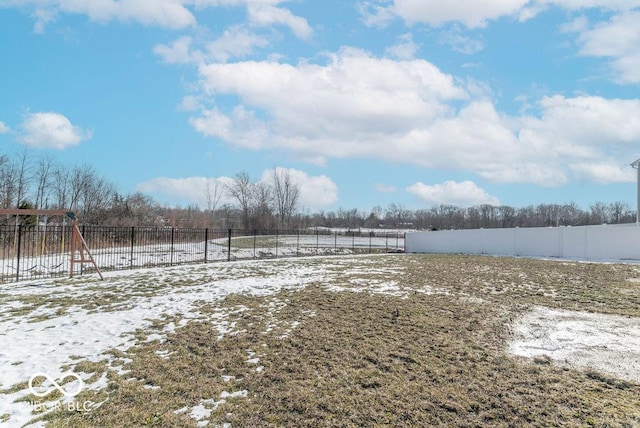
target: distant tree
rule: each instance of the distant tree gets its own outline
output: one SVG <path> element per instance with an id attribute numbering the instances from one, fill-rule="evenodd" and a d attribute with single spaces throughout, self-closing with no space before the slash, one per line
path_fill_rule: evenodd
<path id="1" fill-rule="evenodd" d="M 286 228 L 290 226 L 292 217 L 296 214 L 300 193 L 300 187 L 293 179 L 289 170 L 279 168 L 275 168 L 271 173 L 271 186 L 273 190 L 273 195 L 275 203 L 275 208 L 280 228 Z"/>
<path id="2" fill-rule="evenodd" d="M 242 212 L 242 220 L 243 226 L 247 229 L 251 229 L 251 223 L 250 219 L 251 215 L 252 183 L 247 171 L 243 171 L 236 174 L 232 181 L 225 187 L 230 197 L 236 200 L 239 205 Z"/>
<path id="3" fill-rule="evenodd" d="M 15 168 L 8 156 L 2 155 L 0 158 L 0 203 L 3 208 L 11 208 L 16 206 L 14 202 L 16 195 L 16 173 Z"/>
<path id="4" fill-rule="evenodd" d="M 53 207 L 57 209 L 68 209 L 69 192 L 68 185 L 70 176 L 68 170 L 63 166 L 59 165 L 54 168 L 52 175 L 51 186 L 53 201 Z"/>
<path id="5" fill-rule="evenodd" d="M 630 206 L 627 202 L 618 201 L 610 204 L 608 208 L 608 211 L 610 215 L 610 221 L 612 224 L 616 224 L 628 222 L 632 222 L 634 219 L 634 215 Z"/>
<path id="6" fill-rule="evenodd" d="M 608 217 L 609 207 L 605 204 L 601 202 L 596 202 L 590 206 L 590 224 L 599 224 L 608 223 Z"/>
<path id="7" fill-rule="evenodd" d="M 48 195 L 51 190 L 51 185 L 52 171 L 54 167 L 54 162 L 52 158 L 48 156 L 43 156 L 38 160 L 34 176 L 34 180 L 36 185 L 35 194 L 35 206 L 40 209 L 47 208 Z"/>
<path id="8" fill-rule="evenodd" d="M 250 210 L 251 214 L 250 219 L 250 229 L 258 229 L 267 230 L 275 228 L 273 212 L 273 195 L 272 188 L 269 184 L 261 182 L 253 183 L 251 195 L 251 206 Z"/>
<path id="9" fill-rule="evenodd" d="M 224 188 L 217 179 L 207 178 L 206 181 L 206 190 L 207 208 L 208 212 L 211 217 L 211 222 L 214 223 L 214 214 L 222 197 L 224 194 Z"/>
<path id="10" fill-rule="evenodd" d="M 16 189 L 16 203 L 21 202 L 26 195 L 30 181 L 32 180 L 32 173 L 30 168 L 32 163 L 31 157 L 28 151 L 25 149 L 18 155 L 16 163 L 16 170 L 17 174 L 16 181 L 17 188 Z"/>

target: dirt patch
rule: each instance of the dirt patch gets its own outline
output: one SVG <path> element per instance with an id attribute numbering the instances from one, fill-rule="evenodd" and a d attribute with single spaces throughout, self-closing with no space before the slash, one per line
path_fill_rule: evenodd
<path id="1" fill-rule="evenodd" d="M 513 326 L 514 339 L 509 346 L 509 352 L 518 355 L 533 358 L 546 356 L 564 365 L 583 368 L 591 368 L 633 382 L 640 383 L 640 318 L 572 311 L 556 310 L 544 307 L 536 307 L 515 322 Z"/>

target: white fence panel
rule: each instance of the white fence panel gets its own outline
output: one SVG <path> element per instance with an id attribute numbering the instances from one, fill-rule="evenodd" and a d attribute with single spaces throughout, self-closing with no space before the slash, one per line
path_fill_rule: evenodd
<path id="1" fill-rule="evenodd" d="M 408 233 L 406 237 L 406 251 L 413 253 L 453 253 L 486 254 L 540 257 L 551 257 L 590 260 L 640 260 L 640 226 L 635 224 L 569 227 L 491 229 L 436 231 Z"/>

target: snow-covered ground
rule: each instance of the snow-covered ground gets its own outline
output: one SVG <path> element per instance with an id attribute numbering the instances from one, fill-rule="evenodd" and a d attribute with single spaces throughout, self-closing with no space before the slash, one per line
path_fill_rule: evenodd
<path id="1" fill-rule="evenodd" d="M 593 369 L 640 384 L 640 319 L 613 315 L 560 310 L 541 307 L 536 307 L 516 321 L 513 327 L 514 338 L 508 347 L 511 353 L 527 357 L 548 357 L 562 364 Z"/>
<path id="2" fill-rule="evenodd" d="M 33 407 L 21 400 L 30 394 L 28 382 L 40 372 L 55 381 L 63 380 L 80 361 L 102 361 L 114 371 L 120 372 L 123 359 L 106 352 L 112 349 L 125 351 L 140 341 L 135 332 L 147 329 L 159 320 L 164 327 L 147 333 L 146 340 L 164 340 L 168 334 L 194 320 L 205 319 L 214 325 L 220 338 L 234 333 L 233 313 L 220 307 L 213 315 L 199 313 L 201 305 L 216 303 L 231 293 L 266 297 L 282 290 L 302 290 L 310 284 L 323 284 L 327 291 L 383 293 L 398 296 L 408 296 L 416 292 L 431 294 L 449 294 L 446 289 L 403 287 L 401 281 L 405 264 L 391 262 L 389 254 L 370 257 L 359 256 L 294 258 L 193 265 L 106 272 L 104 282 L 92 274 L 73 278 L 43 279 L 0 285 L 0 426 L 21 427 L 34 418 Z M 547 356 L 564 364 L 581 367 L 590 367 L 633 382 L 640 382 L 640 319 L 537 308 L 514 323 L 513 340 L 508 349 L 512 353 L 528 357 Z M 195 407 L 173 410 L 188 414 L 204 426 L 208 412 L 218 404 L 244 391 L 227 391 L 219 397 Z M 66 393 L 80 388 L 103 389 L 107 383 L 105 375 L 88 383 L 91 375 L 80 373 L 83 382 L 77 379 L 64 385 Z M 259 355 L 247 354 L 247 363 L 261 370 Z M 62 397 L 57 403 L 73 403 L 73 397 Z M 302 327 L 292 322 L 287 331 Z"/>
<path id="3" fill-rule="evenodd" d="M 21 427 L 33 418 L 32 408 L 24 402 L 15 402 L 29 394 L 29 388 L 14 390 L 16 385 L 27 382 L 36 374 L 43 373 L 55 380 L 61 380 L 69 371 L 64 369 L 82 360 L 94 361 L 105 360 L 109 364 L 115 357 L 104 353 L 110 349 L 126 350 L 135 344 L 134 332 L 168 316 L 178 317 L 181 321 L 165 325 L 164 335 L 199 317 L 198 305 L 218 301 L 230 293 L 264 296 L 286 289 L 303 289 L 307 284 L 320 282 L 329 283 L 333 277 L 346 273 L 356 273 L 374 278 L 384 272 L 396 270 L 377 265 L 375 258 L 330 257 L 326 258 L 309 258 L 303 263 L 295 259 L 249 261 L 135 270 L 105 273 L 105 282 L 94 276 L 81 276 L 70 279 L 46 279 L 0 285 L 0 392 L 0 414 L 0 425 Z M 234 326 L 227 321 L 228 313 L 220 312 L 214 321 L 221 337 L 232 332 Z M 394 285 L 379 280 L 372 283 L 372 290 L 389 291 Z M 105 378 L 83 387 L 97 389 L 105 387 Z M 74 390 L 82 385 L 69 384 L 65 390 Z M 149 339 L 162 339 L 163 334 L 154 333 Z M 97 299 L 101 302 L 97 310 L 95 305 Z"/>

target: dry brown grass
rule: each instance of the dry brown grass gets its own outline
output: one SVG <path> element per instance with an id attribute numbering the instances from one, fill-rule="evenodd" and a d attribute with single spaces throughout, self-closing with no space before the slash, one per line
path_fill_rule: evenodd
<path id="1" fill-rule="evenodd" d="M 640 386 L 593 371 L 562 368 L 543 356 L 530 361 L 506 354 L 510 321 L 532 305 L 640 316 L 639 266 L 611 265 L 489 257 L 405 255 L 363 258 L 361 263 L 393 268 L 370 277 L 356 265 L 346 266 L 326 283 L 318 283 L 301 291 L 284 291 L 268 297 L 228 296 L 224 301 L 205 303 L 198 309 L 210 318 L 188 323 L 167 336 L 166 342 L 143 342 L 125 353 L 113 352 L 114 359 L 129 358 L 133 361 L 119 365 L 129 373 L 118 374 L 101 363 L 79 363 L 74 370 L 94 374 L 94 379 L 107 372 L 109 385 L 100 391 L 85 391 L 75 398 L 103 404 L 88 412 L 57 412 L 44 418 L 54 427 L 196 426 L 189 413 L 198 404 L 211 410 L 209 427 L 229 422 L 234 426 L 611 426 L 629 427 L 640 426 Z M 327 286 L 360 287 L 367 281 L 393 281 L 405 294 L 401 296 L 345 291 L 327 291 Z M 214 319 L 223 309 L 232 328 L 221 340 Z M 226 398 L 221 404 L 222 393 L 247 390 L 247 397 Z M 157 330 L 175 318 L 156 322 Z"/>

